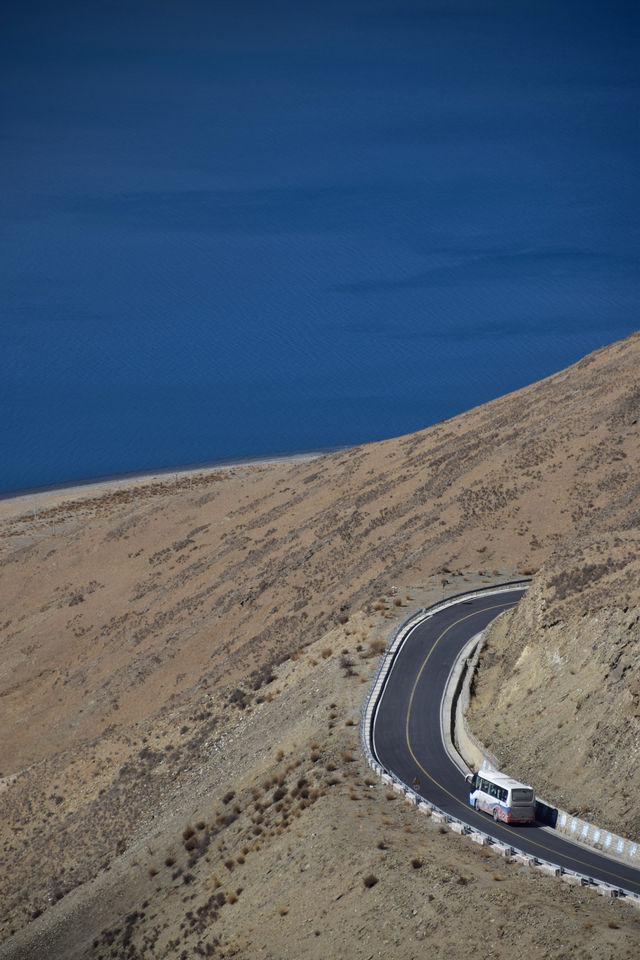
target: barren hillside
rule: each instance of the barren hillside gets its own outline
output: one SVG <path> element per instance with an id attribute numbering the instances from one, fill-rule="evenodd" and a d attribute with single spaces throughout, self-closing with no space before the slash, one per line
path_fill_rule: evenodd
<path id="1" fill-rule="evenodd" d="M 632 838 L 640 840 L 640 686 L 640 607 L 637 599 L 640 570 L 640 540 L 633 516 L 626 516 L 622 525 L 607 532 L 601 519 L 590 530 L 559 548 L 544 565 L 525 599 L 491 629 L 478 674 L 469 720 L 474 731 L 518 778 L 534 784 L 540 797 L 595 823 Z"/>
<path id="2" fill-rule="evenodd" d="M 555 583 L 558 623 L 578 615 L 576 586 L 561 560 L 591 529 L 608 538 L 605 563 L 631 550 L 637 519 L 640 334 L 632 336 L 535 385 L 416 434 L 307 461 L 209 471 L 187 477 L 96 488 L 0 503 L 2 530 L 0 593 L 2 600 L 0 701 L 5 731 L 0 762 L 3 790 L 3 936 L 26 927 L 19 944 L 6 946 L 6 956 L 26 956 L 43 929 L 64 956 L 173 956 L 168 944 L 194 929 L 215 955 L 285 956 L 327 956 L 334 938 L 345 938 L 335 956 L 369 956 L 384 945 L 383 921 L 375 907 L 358 919 L 360 903 L 376 904 L 376 885 L 342 915 L 331 897 L 363 895 L 362 871 L 376 865 L 361 855 L 384 825 L 402 839 L 405 824 L 418 833 L 430 866 L 448 886 L 441 917 L 422 918 L 422 930 L 434 951 L 448 947 L 450 890 L 471 913 L 495 902 L 510 916 L 499 878 L 486 885 L 457 880 L 470 851 L 430 834 L 365 781 L 360 761 L 343 761 L 341 750 L 357 754 L 356 730 L 343 724 L 356 718 L 365 687 L 339 667 L 340 658 L 352 656 L 364 681 L 374 660 L 368 658 L 404 613 L 438 595 L 553 561 L 539 583 Z M 635 956 L 639 926 L 603 905 L 572 900 L 557 913 L 557 942 L 544 930 L 547 890 L 541 880 L 517 887 L 534 920 L 520 941 L 516 914 L 491 942 L 498 957 L 534 947 L 539 922 L 539 956 L 558 956 L 559 927 L 588 907 L 590 917 L 572 926 L 576 956 L 583 938 L 595 956 Z M 253 826 L 225 824 L 225 794 L 242 791 L 241 812 L 266 792 L 262 777 L 277 776 L 299 759 L 306 780 L 317 779 L 319 794 L 301 809 L 292 770 L 285 775 L 289 807 L 268 829 L 273 857 L 297 857 L 321 835 L 324 876 L 339 871 L 336 892 L 298 864 L 295 885 L 257 849 L 250 870 L 237 862 L 237 849 L 263 844 Z M 411 956 L 412 909 L 424 908 L 424 872 L 403 867 L 411 847 L 399 839 L 399 860 L 378 849 L 406 920 L 393 955 Z M 182 849 L 181 832 L 197 812 L 209 839 L 193 867 L 193 885 L 161 865 Z M 616 579 L 629 617 L 638 604 L 637 579 L 626 578 L 627 558 Z M 111 872 L 119 882 L 95 924 L 90 900 Z M 152 913 L 165 932 L 165 954 L 147 944 Z M 326 704 L 320 676 L 332 668 L 342 680 Z M 217 875 L 227 899 L 200 912 L 199 895 L 218 896 Z M 289 888 L 309 904 L 309 918 L 291 912 Z M 590 729 L 591 696 L 580 707 L 579 737 Z M 553 759 L 541 745 L 535 757 L 553 781 Z M 372 815 L 356 816 L 367 807 L 349 799 L 357 791 L 371 798 Z M 308 663 L 309 688 L 291 679 L 301 663 Z M 601 636 L 603 679 L 614 658 Z M 262 935 L 264 950 L 248 943 L 250 926 Z M 233 871 L 223 865 L 228 849 L 235 851 Z M 389 598 L 392 583 L 402 599 L 398 609 Z M 306 918 L 315 929 L 308 942 L 302 937 Z M 258 724 L 254 748 L 242 740 Z M 221 915 L 235 918 L 229 930 L 218 925 Z M 282 769 L 272 757 L 282 742 Z M 378 931 L 369 945 L 360 930 Z"/>

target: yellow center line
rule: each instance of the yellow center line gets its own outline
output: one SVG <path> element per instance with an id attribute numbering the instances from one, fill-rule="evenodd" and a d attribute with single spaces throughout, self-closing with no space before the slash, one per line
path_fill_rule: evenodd
<path id="1" fill-rule="evenodd" d="M 432 654 L 438 644 L 449 631 L 459 624 L 482 613 L 491 610 L 516 605 L 512 603 L 507 605 L 499 604 L 488 606 L 460 618 L 446 627 L 436 639 L 427 654 L 419 670 L 412 688 L 407 709 L 405 727 L 405 735 L 407 747 L 412 758 L 424 775 L 466 812 L 471 809 L 447 789 L 427 771 L 417 758 L 411 744 L 409 729 L 410 723 L 410 716 L 417 687 L 421 677 Z M 527 838 L 528 843 L 557 857 L 556 851 L 544 844 Z M 591 865 L 577 857 L 563 855 L 574 863 L 592 870 Z M 512 834 L 505 828 L 495 823 L 494 828 L 511 841 L 514 839 Z M 609 875 L 627 883 L 630 881 L 613 871 L 605 870 Z"/>

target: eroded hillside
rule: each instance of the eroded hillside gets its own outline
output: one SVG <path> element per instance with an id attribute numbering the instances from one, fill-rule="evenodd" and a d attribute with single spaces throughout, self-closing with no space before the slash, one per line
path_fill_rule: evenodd
<path id="1" fill-rule="evenodd" d="M 5 732 L 1 749 L 4 936 L 42 917 L 57 916 L 73 894 L 81 918 L 86 880 L 124 863 L 130 849 L 142 850 L 159 810 L 180 820 L 198 788 L 217 798 L 235 787 L 211 760 L 225 756 L 229 739 L 242 736 L 237 720 L 254 716 L 278 694 L 278 678 L 312 642 L 322 646 L 328 632 L 364 617 L 356 647 L 382 642 L 408 604 L 539 566 L 554 558 L 544 577 L 559 577 L 555 615 L 561 621 L 575 591 L 560 560 L 593 528 L 601 537 L 618 536 L 620 544 L 607 541 L 607 559 L 621 558 L 637 526 L 640 335 L 635 335 L 540 383 L 419 433 L 298 463 L 247 466 L 141 483 L 116 484 L 1 503 L 0 594 L 2 598 L 0 701 Z M 638 604 L 636 581 L 626 576 L 627 560 L 617 571 L 629 614 Z M 271 907 L 267 888 L 253 871 L 256 918 Z M 256 786 L 265 769 L 248 751 L 245 787 Z M 312 807 L 292 845 L 305 844 L 316 827 Z M 281 710 L 278 738 L 298 742 Z M 134 906 L 140 874 L 122 890 Z M 109 929 L 124 928 L 115 899 Z M 326 863 L 336 865 L 344 850 L 329 846 Z M 366 687 L 356 682 L 350 709 L 356 709 Z M 582 725 L 588 722 L 593 696 L 580 707 Z M 340 794 L 336 810 L 358 806 Z M 208 828 L 218 814 L 202 809 Z M 85 944 L 76 956 L 91 956 L 93 949 Z M 443 870 L 454 854 L 443 851 Z M 585 552 L 585 565 L 601 562 Z"/>
<path id="2" fill-rule="evenodd" d="M 472 728 L 506 768 L 521 780 L 534 784 L 540 796 L 593 822 L 629 837 L 640 839 L 640 670 L 640 606 L 637 600 L 640 573 L 640 536 L 632 513 L 623 518 L 627 526 L 607 531 L 602 518 L 589 531 L 565 544 L 544 565 L 523 601 L 490 629 L 478 674 L 469 719 Z"/>
<path id="3" fill-rule="evenodd" d="M 379 954 L 405 960 L 424 955 L 471 960 L 480 955 L 507 959 L 516 956 L 635 960 L 640 942 L 640 919 L 634 910 L 614 900 L 604 901 L 591 891 L 562 884 L 456 836 L 407 805 L 368 770 L 359 751 L 359 705 L 374 668 L 381 638 L 415 601 L 402 598 L 398 609 L 393 602 L 372 617 L 357 614 L 278 668 L 266 699 L 240 711 L 234 704 L 225 709 L 219 734 L 209 733 L 201 746 L 197 765 L 173 782 L 163 779 L 162 762 L 150 767 L 149 755 L 164 752 L 170 738 L 165 764 L 172 766 L 175 752 L 188 753 L 194 729 L 207 722 L 191 718 L 187 732 L 152 730 L 137 743 L 138 770 L 126 772 L 123 796 L 156 789 L 151 781 L 160 777 L 160 791 L 154 803 L 144 806 L 118 856 L 91 881 L 63 895 L 64 873 L 54 894 L 59 899 L 0 949 L 3 960 L 91 958 L 95 960 L 173 960 L 177 957 L 255 958 L 326 960 L 327 956 L 363 960 Z M 45 844 L 38 850 L 41 869 L 48 869 L 55 850 Z M 101 816 L 114 817 L 113 803 L 104 805 Z"/>
<path id="4" fill-rule="evenodd" d="M 338 453 L 304 463 L 242 468 L 70 497 L 35 502 L 11 501 L 0 504 L 3 521 L 1 565 L 3 674 L 0 689 L 11 735 L 3 743 L 0 769 L 6 775 L 110 728 L 119 729 L 169 702 L 248 673 L 320 636 L 349 609 L 364 606 L 396 580 L 415 584 L 441 570 L 454 590 L 457 571 L 504 570 L 541 564 L 559 544 L 596 521 L 623 528 L 637 523 L 638 501 L 640 334 L 587 357 L 569 370 L 420 433 Z"/>

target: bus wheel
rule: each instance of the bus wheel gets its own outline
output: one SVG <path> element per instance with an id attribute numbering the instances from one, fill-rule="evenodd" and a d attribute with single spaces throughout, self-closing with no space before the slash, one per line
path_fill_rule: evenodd
<path id="1" fill-rule="evenodd" d="M 499 818 L 499 811 L 497 807 L 494 807 L 493 812 L 493 818 L 496 823 L 498 822 Z"/>

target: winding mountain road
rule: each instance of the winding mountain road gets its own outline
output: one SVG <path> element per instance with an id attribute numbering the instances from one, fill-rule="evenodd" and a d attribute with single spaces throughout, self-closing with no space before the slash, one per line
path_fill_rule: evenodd
<path id="1" fill-rule="evenodd" d="M 434 613 L 411 628 L 393 663 L 378 700 L 373 718 L 372 737 L 373 752 L 379 763 L 428 801 L 450 815 L 491 836 L 500 843 L 511 845 L 532 856 L 640 896 L 640 868 L 612 859 L 585 845 L 573 843 L 567 837 L 546 826 L 510 826 L 495 823 L 489 817 L 474 810 L 468 805 L 468 788 L 464 778 L 447 753 L 443 742 L 440 718 L 442 697 L 454 661 L 467 642 L 501 612 L 515 606 L 525 589 L 519 588 L 506 592 L 461 600 Z"/>

